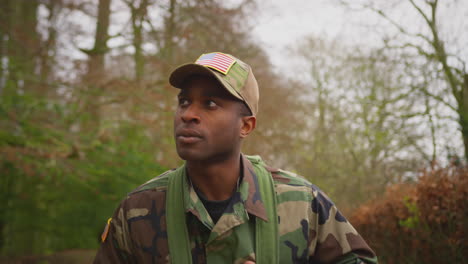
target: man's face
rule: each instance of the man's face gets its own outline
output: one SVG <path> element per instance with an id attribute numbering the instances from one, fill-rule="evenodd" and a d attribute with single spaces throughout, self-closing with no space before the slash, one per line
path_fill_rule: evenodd
<path id="1" fill-rule="evenodd" d="M 174 131 L 177 151 L 179 156 L 183 159 L 189 161 L 217 161 L 226 159 L 236 154 L 240 150 L 242 119 L 239 113 L 239 102 L 222 87 L 215 79 L 203 76 L 196 76 L 185 84 L 178 97 L 178 105 L 174 121 Z"/>

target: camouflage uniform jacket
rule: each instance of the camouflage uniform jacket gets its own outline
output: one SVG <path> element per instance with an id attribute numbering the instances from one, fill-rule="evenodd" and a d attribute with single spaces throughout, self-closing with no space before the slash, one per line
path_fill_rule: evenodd
<path id="1" fill-rule="evenodd" d="M 375 255 L 363 239 L 337 209 L 324 193 L 301 177 L 286 171 L 267 168 L 271 173 L 274 181 L 277 198 L 277 212 L 279 220 L 279 253 L 280 263 L 377 263 Z M 261 195 L 258 191 L 257 181 L 253 166 L 248 159 L 242 156 L 243 180 L 218 222 L 214 223 L 195 191 L 186 179 L 184 186 L 190 198 L 185 205 L 188 229 L 191 242 L 193 263 L 206 263 L 206 253 L 213 251 L 223 251 L 221 255 L 225 256 L 223 263 L 242 263 L 247 260 L 255 260 L 255 218 L 267 219 Z M 139 187 L 128 195 L 115 212 L 109 227 L 107 236 L 96 256 L 94 263 L 170 263 L 166 227 L 165 207 L 168 178 L 166 172 Z"/>

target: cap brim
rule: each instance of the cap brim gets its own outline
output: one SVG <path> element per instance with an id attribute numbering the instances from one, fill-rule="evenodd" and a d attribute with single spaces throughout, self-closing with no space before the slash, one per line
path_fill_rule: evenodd
<path id="1" fill-rule="evenodd" d="M 216 78 L 227 91 L 235 97 L 243 101 L 244 101 L 241 95 L 229 88 L 229 84 L 222 78 L 221 73 L 217 73 L 217 72 L 201 65 L 191 63 L 180 66 L 174 70 L 171 74 L 169 78 L 169 83 L 173 86 L 177 88 L 182 89 L 183 85 L 187 78 L 194 75 L 198 75 L 211 76 Z"/>

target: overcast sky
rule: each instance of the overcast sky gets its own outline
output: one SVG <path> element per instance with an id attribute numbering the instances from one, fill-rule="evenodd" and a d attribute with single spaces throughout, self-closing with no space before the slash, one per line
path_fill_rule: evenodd
<path id="1" fill-rule="evenodd" d="M 305 37 L 312 36 L 319 36 L 326 39 L 343 38 L 353 39 L 353 33 L 358 31 L 359 27 L 355 22 L 351 23 L 346 23 L 346 19 L 350 19 L 350 14 L 334 1 L 318 0 L 302 0 L 274 1 L 262 0 L 258 2 L 259 16 L 254 18 L 255 24 L 253 35 L 259 39 L 260 43 L 271 56 L 273 64 L 278 67 L 290 55 L 289 50 L 297 46 Z M 356 20 L 357 16 L 353 18 Z"/>
<path id="2" fill-rule="evenodd" d="M 259 16 L 254 18 L 255 24 L 253 35 L 261 40 L 261 45 L 270 52 L 280 52 L 289 46 L 292 46 L 303 38 L 312 34 L 321 35 L 333 38 L 343 30 L 343 10 L 336 5 L 327 3 L 331 1 L 316 0 L 312 1 L 304 0 L 274 1 L 268 1 L 264 0 L 259 2 L 258 6 Z"/>
<path id="3" fill-rule="evenodd" d="M 261 45 L 271 56 L 271 60 L 277 68 L 288 58 L 290 49 L 295 47 L 304 38 L 308 36 L 317 36 L 327 39 L 338 39 L 347 43 L 358 43 L 364 45 L 379 45 L 382 35 L 396 32 L 395 28 L 373 12 L 352 10 L 339 4 L 337 0 L 290 0 L 286 1 L 274 0 L 258 0 L 258 16 L 253 18 L 254 22 L 253 36 L 259 39 Z M 453 39 L 456 35 L 463 40 L 456 39 L 458 50 L 453 53 L 462 53 L 463 58 L 468 61 L 468 35 L 468 0 L 444 0 L 439 3 L 438 17 L 441 22 L 442 34 L 446 34 L 444 39 L 454 43 Z M 416 15 L 408 1 L 374 1 L 375 4 L 391 7 L 387 9 L 392 18 L 410 28 L 413 32 L 422 33 L 427 29 L 420 16 Z M 363 2 L 363 0 L 354 0 L 353 3 Z"/>

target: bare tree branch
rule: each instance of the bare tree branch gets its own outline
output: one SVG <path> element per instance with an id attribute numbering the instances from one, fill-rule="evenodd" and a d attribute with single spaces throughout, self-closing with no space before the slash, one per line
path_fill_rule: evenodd
<path id="1" fill-rule="evenodd" d="M 428 96 L 436 100 L 452 110 L 456 112 L 458 111 L 456 107 L 455 107 L 451 104 L 445 101 L 441 96 L 437 95 L 434 94 L 430 92 L 424 87 L 416 86 L 411 86 L 414 88 L 418 90 L 427 96 Z"/>
<path id="2" fill-rule="evenodd" d="M 369 9 L 374 12 L 378 14 L 383 18 L 389 22 L 394 26 L 400 31 L 400 33 L 404 34 L 408 36 L 414 37 L 418 37 L 424 40 L 429 43 L 432 43 L 432 40 L 422 34 L 418 33 L 411 33 L 406 30 L 402 25 L 398 23 L 387 15 L 383 10 L 375 8 L 375 7 L 369 5 L 365 5 L 362 7 Z"/>

